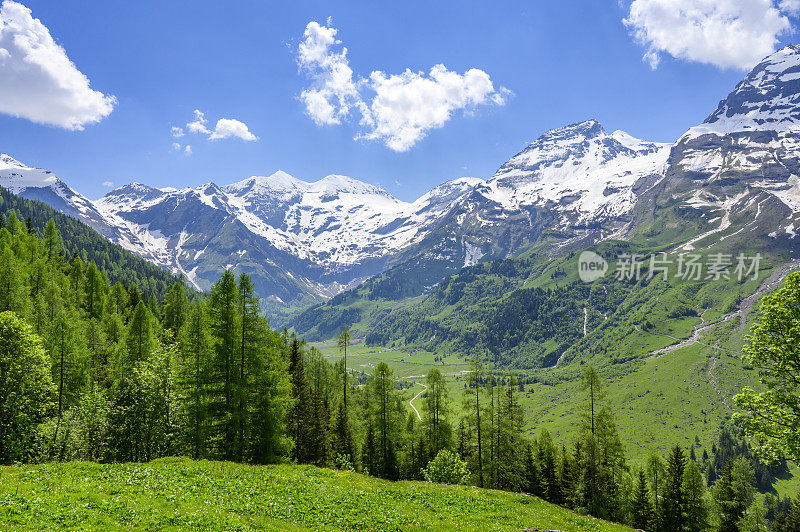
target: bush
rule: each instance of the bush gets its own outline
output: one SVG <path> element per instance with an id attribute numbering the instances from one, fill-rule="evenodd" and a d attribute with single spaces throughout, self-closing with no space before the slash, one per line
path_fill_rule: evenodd
<path id="1" fill-rule="evenodd" d="M 421 472 L 426 481 L 430 482 L 446 484 L 466 484 L 469 474 L 466 463 L 460 459 L 458 455 L 447 450 L 442 450 L 437 455 Z"/>

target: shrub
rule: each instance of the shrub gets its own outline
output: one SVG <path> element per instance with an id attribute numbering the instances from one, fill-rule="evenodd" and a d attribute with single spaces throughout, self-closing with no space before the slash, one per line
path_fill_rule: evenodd
<path id="1" fill-rule="evenodd" d="M 460 459 L 458 455 L 448 450 L 442 450 L 437 455 L 421 472 L 426 481 L 430 482 L 446 484 L 466 484 L 469 474 L 466 463 Z"/>

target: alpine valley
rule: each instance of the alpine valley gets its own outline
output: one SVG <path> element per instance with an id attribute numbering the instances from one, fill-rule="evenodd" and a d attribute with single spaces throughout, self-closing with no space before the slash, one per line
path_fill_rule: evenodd
<path id="1" fill-rule="evenodd" d="M 249 274 L 275 325 L 287 326 L 322 348 L 344 328 L 351 327 L 366 368 L 379 358 L 394 357 L 399 376 L 414 380 L 417 360 L 452 366 L 452 377 L 467 368 L 465 358 L 477 354 L 531 387 L 524 400 L 529 430 L 545 425 L 564 437 L 574 432 L 574 397 L 583 364 L 592 363 L 609 381 L 609 399 L 618 409 L 618 421 L 633 454 L 670 446 L 676 434 L 699 434 L 707 446 L 741 386 L 758 380 L 738 357 L 747 326 L 756 316 L 758 300 L 798 264 L 800 221 L 800 46 L 787 46 L 760 62 L 701 124 L 691 127 L 673 144 L 643 141 L 592 120 L 549 130 L 507 161 L 488 179 L 466 177 L 444 183 L 410 204 L 377 187 L 339 174 L 308 183 L 281 171 L 222 186 L 213 183 L 179 190 L 134 183 L 117 188 L 96 201 L 89 200 L 48 171 L 30 167 L 8 155 L 0 155 L 0 186 L 24 198 L 40 200 L 95 229 L 110 241 L 184 278 L 199 290 L 207 290 L 225 268 Z M 674 270 L 681 254 L 717 255 L 731 267 L 721 275 L 656 275 L 652 255 L 670 259 Z M 644 256 L 636 276 L 608 274 L 590 284 L 579 281 L 579 253 L 591 249 L 621 270 L 620 256 Z M 735 274 L 739 256 L 748 258 L 744 275 Z M 667 419 L 676 431 L 657 430 Z"/>

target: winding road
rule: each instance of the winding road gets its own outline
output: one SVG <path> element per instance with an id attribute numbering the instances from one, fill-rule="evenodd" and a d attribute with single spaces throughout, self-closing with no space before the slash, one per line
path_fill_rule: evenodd
<path id="1" fill-rule="evenodd" d="M 423 386 L 423 390 L 422 390 L 413 397 L 409 402 L 410 405 L 416 414 L 420 422 L 421 421 L 422 421 L 420 413 L 414 405 L 413 402 L 415 400 L 423 394 L 428 388 L 425 384 L 419 383 L 415 383 Z"/>

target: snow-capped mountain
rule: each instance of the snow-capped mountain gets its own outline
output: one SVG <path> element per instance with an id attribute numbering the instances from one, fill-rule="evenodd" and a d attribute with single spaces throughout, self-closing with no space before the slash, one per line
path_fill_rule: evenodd
<path id="1" fill-rule="evenodd" d="M 497 196 L 507 208 L 538 206 L 550 206 L 562 214 L 560 229 L 576 226 L 588 227 L 626 216 L 632 209 L 636 199 L 634 185 L 643 178 L 663 175 L 671 144 L 641 141 L 620 130 L 609 135 L 596 120 L 590 120 L 549 131 L 503 165 L 488 184 L 498 192 Z"/>
<path id="2" fill-rule="evenodd" d="M 698 234 L 683 246 L 688 250 L 699 248 L 706 237 L 731 238 L 735 232 L 742 235 L 757 236 L 767 235 L 777 240 L 783 237 L 793 238 L 800 223 L 800 92 L 800 47 L 792 45 L 773 53 L 757 65 L 718 106 L 703 123 L 688 130 L 672 148 L 663 182 L 641 200 L 644 219 L 674 205 L 688 209 L 689 217 L 699 213 L 691 222 L 681 221 L 683 226 L 693 228 Z M 646 200 L 655 202 L 656 209 L 645 205 Z"/>
<path id="3" fill-rule="evenodd" d="M 0 154 L 0 185 L 13 193 L 25 198 L 44 202 L 63 213 L 73 217 L 93 226 L 104 227 L 105 231 L 112 229 L 106 225 L 104 218 L 97 210 L 91 201 L 75 191 L 51 172 L 43 169 L 29 167 L 6 154 Z"/>
<path id="4" fill-rule="evenodd" d="M 268 176 L 254 176 L 226 186 L 210 183 L 180 190 L 133 183 L 116 189 L 92 203 L 47 171 L 30 168 L 8 156 L 0 156 L 0 185 L 29 198 L 39 199 L 91 225 L 106 237 L 186 278 L 200 288 L 208 288 L 224 267 L 250 273 L 261 296 L 284 302 L 306 302 L 326 298 L 369 277 L 390 270 L 392 274 L 374 281 L 387 298 L 421 293 L 448 274 L 479 261 L 509 257 L 534 248 L 556 254 L 612 238 L 654 235 L 653 227 L 672 227 L 685 238 L 684 249 L 696 249 L 705 237 L 728 238 L 735 232 L 754 233 L 776 240 L 793 237 L 800 222 L 800 47 L 789 46 L 765 58 L 733 91 L 703 123 L 688 130 L 674 145 L 639 140 L 619 130 L 609 134 L 595 119 L 547 131 L 502 165 L 491 179 L 463 178 L 444 183 L 413 202 L 403 202 L 380 188 L 346 176 L 334 175 L 307 182 L 280 171 Z"/>

